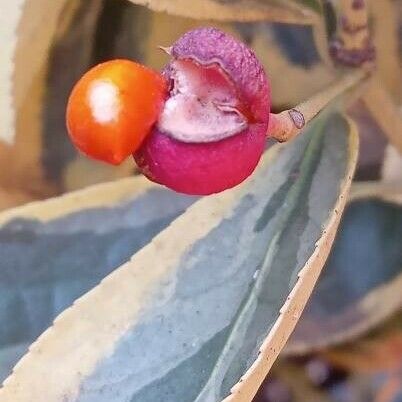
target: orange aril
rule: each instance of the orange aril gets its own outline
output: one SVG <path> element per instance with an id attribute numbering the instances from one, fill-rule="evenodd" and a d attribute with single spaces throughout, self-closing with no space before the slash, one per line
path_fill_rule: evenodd
<path id="1" fill-rule="evenodd" d="M 137 63 L 127 60 L 114 60 L 97 65 L 86 73 L 77 83 L 73 89 L 68 102 L 66 119 L 70 137 L 77 148 L 85 154 L 93 158 L 117 165 L 138 149 L 158 117 L 163 106 L 167 90 L 167 84 L 164 78 L 156 72 Z"/>

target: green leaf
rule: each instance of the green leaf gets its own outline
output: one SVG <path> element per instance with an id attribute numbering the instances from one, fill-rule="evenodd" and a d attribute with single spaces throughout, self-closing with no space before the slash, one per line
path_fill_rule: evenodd
<path id="1" fill-rule="evenodd" d="M 402 250 L 400 246 L 402 235 L 402 203 L 393 203 L 372 197 L 353 200 L 347 207 L 333 250 L 311 299 L 287 347 L 287 353 L 308 353 L 315 349 L 345 342 L 367 331 L 402 307 L 402 296 L 400 291 L 402 284 Z"/>
<path id="2" fill-rule="evenodd" d="M 267 152 L 253 176 L 242 185 L 218 195 L 204 198 L 196 202 L 150 242 L 56 319 L 53 326 L 40 336 L 16 367 L 0 391 L 0 399 L 5 402 L 73 400 L 77 402 L 102 401 L 219 401 L 229 396 L 230 401 L 251 400 L 297 322 L 331 247 L 349 187 L 357 156 L 357 138 L 342 115 L 318 117 L 293 143 L 273 147 Z M 181 207 L 194 201 L 151 185 L 132 201 L 110 203 L 111 186 L 103 191 L 110 206 L 99 210 L 101 190 L 89 197 L 80 213 L 71 213 L 72 197 L 65 199 L 67 216 L 50 219 L 53 202 L 61 211 L 64 201 L 49 201 L 45 207 L 30 212 L 23 209 L 0 218 L 5 223 L 14 218 L 4 229 L 20 224 L 15 217 L 35 215 L 45 223 L 35 223 L 38 243 L 46 233 L 49 241 L 40 252 L 49 254 L 39 258 L 33 241 L 31 250 L 24 256 L 21 247 L 29 236 L 22 230 L 19 238 L 20 244 L 8 249 L 9 258 L 22 262 L 26 258 L 32 274 L 60 272 L 56 284 L 63 295 L 64 281 L 75 289 L 66 292 L 66 298 L 82 291 L 82 279 L 99 280 L 91 272 L 102 265 L 115 266 L 128 258 L 129 251 L 140 248 L 153 235 L 144 224 L 144 213 L 149 221 L 155 216 L 153 233 L 163 228 L 180 210 L 175 204 L 181 201 Z M 26 278 L 10 268 L 2 289 L 28 289 L 25 298 L 8 300 L 8 311 L 16 317 L 22 311 L 34 308 L 35 292 L 31 292 L 30 281 L 18 285 L 17 279 Z M 48 289 L 54 298 L 51 278 L 41 277 L 37 284 L 38 292 Z M 19 237 L 4 231 L 1 237 L 5 245 Z M 44 303 L 34 311 L 48 319 L 48 304 Z M 115 245 L 122 227 L 128 229 L 123 244 Z M 28 340 L 22 324 L 13 336 Z M 77 201 L 87 200 L 82 191 Z"/>
<path id="3" fill-rule="evenodd" d="M 51 324 L 54 318 L 118 266 L 127 260 L 194 202 L 195 197 L 182 196 L 154 185 L 141 176 L 113 183 L 95 186 L 91 189 L 69 194 L 60 198 L 1 213 L 0 245 L 1 266 L 0 285 L 0 324 L 7 321 L 8 325 L 0 325 L 0 384 L 20 357 L 27 351 L 27 347 Z"/>

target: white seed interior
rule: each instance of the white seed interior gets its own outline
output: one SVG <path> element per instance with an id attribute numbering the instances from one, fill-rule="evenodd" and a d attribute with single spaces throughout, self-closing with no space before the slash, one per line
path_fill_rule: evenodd
<path id="1" fill-rule="evenodd" d="M 166 102 L 158 121 L 158 128 L 174 138 L 184 142 L 207 142 L 216 141 L 234 135 L 245 129 L 248 123 L 246 117 L 236 108 L 239 103 L 235 89 L 233 85 L 217 65 L 201 66 L 191 61 L 185 60 L 178 60 L 172 63 L 173 71 L 173 88 L 171 92 L 171 96 Z"/>

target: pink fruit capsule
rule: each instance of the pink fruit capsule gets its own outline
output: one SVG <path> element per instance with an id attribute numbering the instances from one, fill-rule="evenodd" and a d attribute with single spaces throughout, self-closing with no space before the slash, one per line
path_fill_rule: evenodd
<path id="1" fill-rule="evenodd" d="M 147 177 L 176 191 L 189 194 L 205 195 L 219 192 L 237 185 L 247 178 L 256 167 L 264 149 L 270 109 L 270 94 L 268 82 L 262 66 L 252 51 L 242 43 L 225 33 L 213 28 L 201 28 L 186 33 L 169 49 L 172 59 L 163 72 L 171 84 L 170 92 L 157 123 L 134 156 L 137 163 L 141 170 Z"/>

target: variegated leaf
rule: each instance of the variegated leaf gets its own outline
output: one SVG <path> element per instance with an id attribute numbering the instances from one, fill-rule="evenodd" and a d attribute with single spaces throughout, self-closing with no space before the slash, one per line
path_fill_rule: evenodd
<path id="1" fill-rule="evenodd" d="M 54 318 L 119 265 L 148 242 L 194 201 L 195 197 L 185 197 L 156 186 L 140 175 L 114 183 L 98 185 L 82 191 L 7 211 L 0 215 L 0 244 L 7 262 L 3 263 L 0 278 L 0 324 L 7 321 L 9 325 L 0 325 L 0 383 L 4 380 L 21 355 L 25 353 L 30 343 L 51 324 Z M 36 261 L 34 270 L 31 261 Z"/>
<path id="2" fill-rule="evenodd" d="M 218 195 L 199 200 L 124 264 L 59 316 L 52 327 L 43 333 L 17 365 L 0 392 L 2 402 L 36 401 L 40 402 L 147 401 L 216 402 L 225 398 L 229 401 L 250 401 L 293 329 L 300 315 L 329 252 L 343 208 L 357 156 L 357 137 L 343 117 L 335 114 L 317 119 L 291 144 L 273 147 L 265 156 L 253 176 L 242 185 Z M 148 241 L 150 236 L 143 220 L 164 215 L 154 223 L 161 229 L 167 224 L 167 214 L 172 220 L 190 200 L 158 188 L 146 193 L 145 198 L 156 191 L 146 202 L 138 195 L 131 201 L 120 202 L 106 210 L 93 208 L 103 202 L 97 199 L 83 205 L 83 210 L 62 218 L 54 211 L 66 202 L 67 209 L 80 209 L 79 205 L 72 206 L 73 200 L 82 201 L 85 192 L 47 203 L 45 210 L 39 206 L 25 208 L 3 215 L 5 244 L 10 243 L 9 256 L 20 259 L 17 265 L 40 276 L 41 272 L 54 273 L 55 281 L 38 281 L 38 292 L 48 289 L 52 298 L 54 285 L 63 293 L 63 277 L 74 284 L 59 306 L 83 291 L 81 275 L 96 281 L 97 275 L 90 276 L 91 270 L 110 270 Z M 33 222 L 37 241 L 46 233 L 54 242 L 42 247 L 47 255 L 40 257 L 35 248 L 26 257 L 21 245 L 30 228 L 26 218 L 36 214 L 47 222 Z M 30 286 L 21 286 L 18 294 L 10 298 L 7 311 L 16 317 L 22 309 L 32 308 L 36 293 L 29 292 Z M 123 244 L 115 246 L 122 227 L 131 227 Z M 6 277 L 17 287 L 13 269 Z M 22 227 L 20 237 L 9 232 Z M 5 282 L 6 295 L 14 287 Z M 25 338 L 22 326 L 16 333 Z"/>
<path id="3" fill-rule="evenodd" d="M 323 8 L 322 5 L 322 1 L 320 0 L 292 0 L 294 3 L 299 5 L 300 6 L 311 9 L 319 13 L 321 13 Z"/>
<path id="4" fill-rule="evenodd" d="M 402 251 L 401 247 L 402 231 L 402 186 L 397 194 L 398 185 L 368 184 L 359 184 L 351 194 L 352 198 L 347 208 L 333 249 L 319 282 L 297 327 L 286 348 L 286 354 L 305 354 L 317 349 L 346 342 L 370 330 L 402 307 Z M 378 193 L 373 192 L 377 187 Z"/>
<path id="5" fill-rule="evenodd" d="M 402 309 L 392 316 L 379 327 L 360 338 L 355 342 L 351 342 L 324 350 L 321 354 L 331 363 L 336 366 L 351 372 L 362 374 L 385 374 L 385 372 L 395 373 L 402 380 L 399 374 L 402 367 Z"/>
<path id="6" fill-rule="evenodd" d="M 223 0 L 193 0 L 190 2 L 186 0 L 130 0 L 137 4 L 145 5 L 153 10 L 195 19 L 199 19 L 221 21 L 235 21 L 239 22 L 256 21 L 268 21 L 283 22 L 301 24 L 309 24 L 313 23 L 316 11 L 320 10 L 317 0 L 235 0 L 231 1 Z"/>
<path id="7" fill-rule="evenodd" d="M 67 0 L 17 0 L 0 2 L 0 35 L 1 41 L 0 64 L 0 83 L 2 90 L 0 98 L 0 139 L 9 143 L 13 141 L 15 133 L 15 123 L 16 113 L 24 100 L 28 96 L 33 80 L 45 64 L 47 51 L 51 45 L 54 33 L 56 29 L 60 14 Z M 69 7 L 63 11 L 68 14 L 75 5 L 76 1 L 71 1 Z"/>

